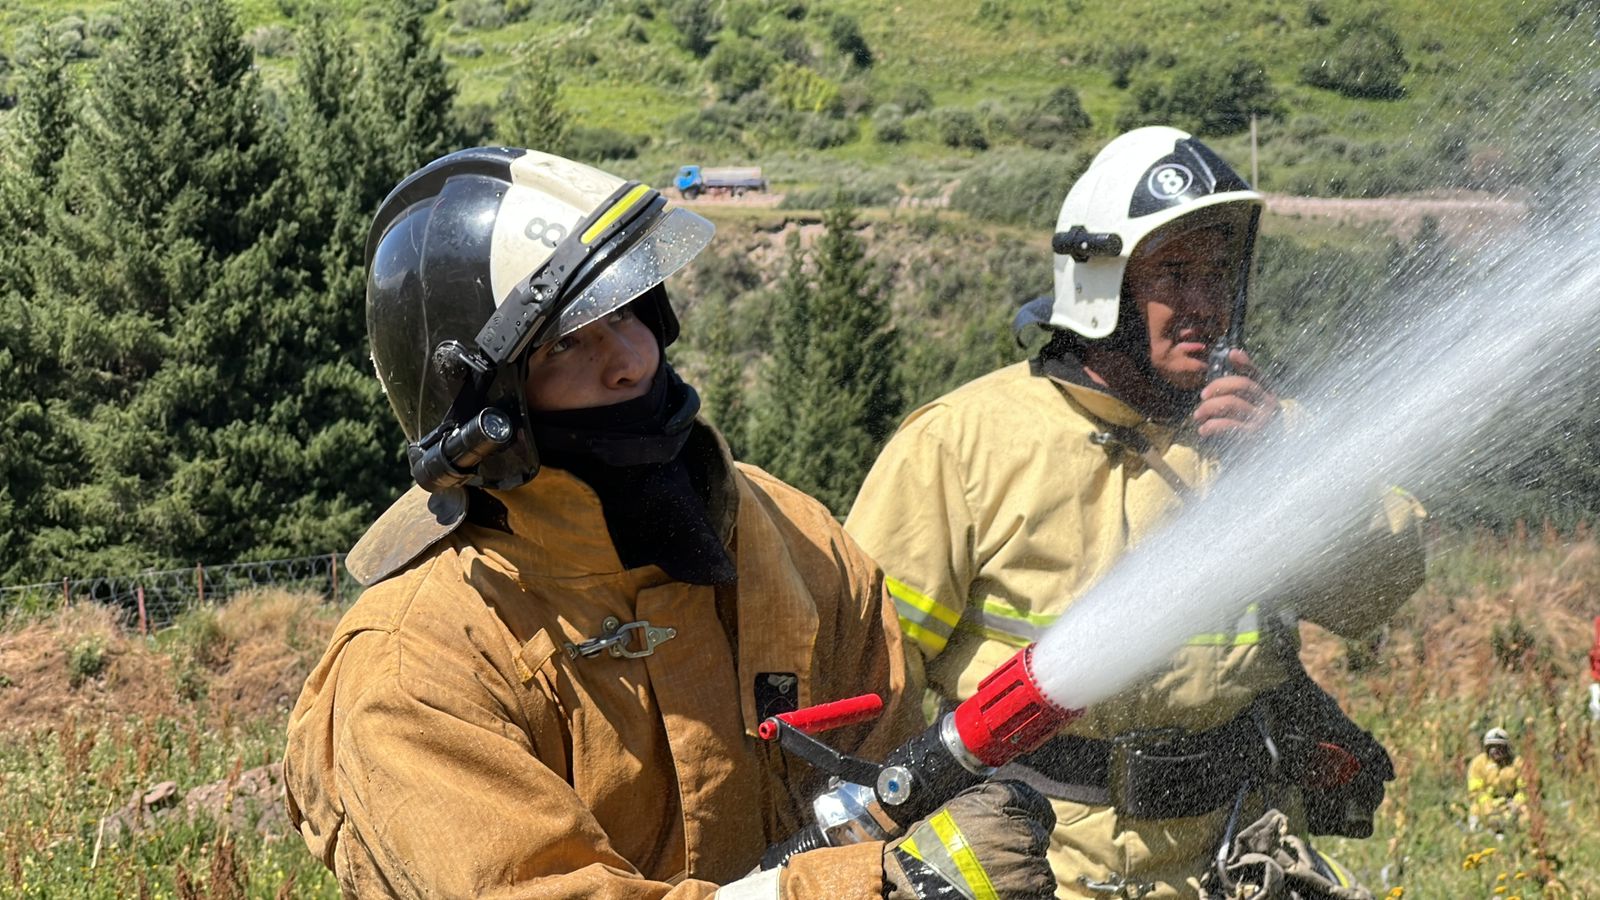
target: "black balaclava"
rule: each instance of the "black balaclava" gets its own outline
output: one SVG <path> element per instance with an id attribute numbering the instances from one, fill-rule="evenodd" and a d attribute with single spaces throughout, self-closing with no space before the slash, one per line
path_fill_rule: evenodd
<path id="1" fill-rule="evenodd" d="M 603 407 L 532 414 L 531 431 L 543 464 L 568 471 L 589 485 L 599 497 L 610 536 L 625 569 L 655 564 L 677 581 L 708 585 L 733 583 L 737 572 L 718 532 L 708 517 L 706 501 L 711 473 L 685 463 L 682 452 L 700 405 L 698 395 L 667 363 L 663 351 L 649 391 L 640 397 Z M 663 319 L 643 304 L 636 312 L 663 344 Z"/>

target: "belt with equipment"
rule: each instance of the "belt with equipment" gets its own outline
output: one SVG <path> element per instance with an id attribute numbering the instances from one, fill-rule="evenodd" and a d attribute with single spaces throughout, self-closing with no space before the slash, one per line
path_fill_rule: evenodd
<path id="1" fill-rule="evenodd" d="M 1358 766 L 1352 757 L 1345 766 L 1342 750 L 1295 734 L 1271 734 L 1260 717 L 1249 710 L 1218 728 L 1196 733 L 1173 729 L 1134 732 L 1106 740 L 1062 735 L 1007 767 L 1001 774 L 1022 780 L 1049 796 L 1089 805 L 1112 806 L 1122 815 L 1150 819 L 1182 818 L 1202 815 L 1230 804 L 1246 783 L 1312 784 L 1330 777 L 1348 780 Z"/>

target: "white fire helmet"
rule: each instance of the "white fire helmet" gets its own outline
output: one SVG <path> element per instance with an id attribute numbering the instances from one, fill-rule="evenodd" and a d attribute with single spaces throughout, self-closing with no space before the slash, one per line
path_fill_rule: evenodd
<path id="1" fill-rule="evenodd" d="M 1496 745 L 1506 747 L 1510 747 L 1510 741 L 1508 733 L 1504 728 L 1496 727 L 1487 730 L 1483 736 L 1482 743 L 1485 748 Z"/>
<path id="2" fill-rule="evenodd" d="M 1129 260 L 1151 234 L 1174 221 L 1208 209 L 1207 223 L 1237 212 L 1241 235 L 1253 235 L 1253 224 L 1264 204 L 1262 197 L 1211 150 L 1187 132 L 1167 126 L 1151 126 L 1128 131 L 1105 146 L 1070 190 L 1062 206 L 1052 244 L 1054 252 L 1054 297 L 1047 325 L 1094 339 L 1110 336 L 1117 324 L 1124 276 Z M 1246 258 L 1253 252 L 1253 244 L 1243 248 Z"/>

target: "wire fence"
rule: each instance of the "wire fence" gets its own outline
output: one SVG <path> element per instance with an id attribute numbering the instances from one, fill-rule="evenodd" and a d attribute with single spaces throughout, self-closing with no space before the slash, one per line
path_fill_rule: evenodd
<path id="1" fill-rule="evenodd" d="M 152 570 L 132 575 L 83 578 L 65 578 L 60 581 L 18 586 L 0 586 L 0 619 L 18 610 L 43 609 L 59 604 L 98 602 L 115 608 L 124 627 L 146 633 L 171 626 L 184 611 L 206 603 L 222 603 L 239 592 L 266 587 L 318 592 L 336 605 L 354 597 L 361 589 L 345 567 L 343 554 L 333 553 L 327 555 L 156 571 Z"/>

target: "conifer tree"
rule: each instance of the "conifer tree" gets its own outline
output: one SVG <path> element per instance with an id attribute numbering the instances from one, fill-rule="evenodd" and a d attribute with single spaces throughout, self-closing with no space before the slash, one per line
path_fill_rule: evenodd
<path id="1" fill-rule="evenodd" d="M 773 356 L 752 425 L 751 454 L 755 461 L 825 503 L 838 515 L 845 514 L 878 450 L 897 422 L 902 401 L 893 376 L 900 342 L 892 327 L 882 277 L 866 259 L 864 242 L 855 233 L 855 210 L 841 198 L 824 215 L 825 232 L 814 248 L 815 278 L 808 278 L 796 239 L 791 238 L 790 257 L 777 304 Z"/>
<path id="2" fill-rule="evenodd" d="M 50 410 L 59 374 L 55 351 L 55 317 L 37 300 L 31 264 L 44 239 L 42 233 L 59 162 L 71 132 L 74 100 L 73 82 L 66 74 L 67 58 L 52 35 L 41 30 L 28 39 L 39 49 L 18 74 L 18 105 L 8 121 L 0 164 L 0 584 L 41 578 L 33 550 L 34 536 L 49 527 L 53 493 L 67 477 L 75 452 Z"/>
<path id="3" fill-rule="evenodd" d="M 368 56 L 363 84 L 361 131 L 373 141 L 367 164 L 368 193 L 381 197 L 407 174 L 442 155 L 460 148 L 464 139 L 454 114 L 456 91 L 441 53 L 428 34 L 425 15 L 433 4 L 422 0 L 388 0 L 379 28 L 379 38 Z"/>
<path id="4" fill-rule="evenodd" d="M 500 96 L 500 113 L 495 126 L 496 140 L 506 145 L 534 149 L 559 155 L 566 154 L 571 128 L 571 117 L 561 98 L 561 78 L 546 56 L 540 56 L 537 63 L 524 59 L 520 60 L 514 75 Z"/>
<path id="5" fill-rule="evenodd" d="M 51 247 L 41 257 L 39 292 L 62 322 L 63 405 L 83 450 L 80 479 L 60 495 L 68 521 L 45 542 L 44 554 L 75 571 L 105 571 L 283 553 L 296 529 L 324 527 L 344 512 L 338 502 L 304 502 L 322 487 L 307 477 L 308 455 L 323 450 L 287 400 L 305 375 L 301 352 L 308 326 L 299 270 L 292 265 L 295 224 L 290 203 L 298 188 L 284 169 L 284 144 L 274 123 L 263 116 L 257 76 L 231 7 L 223 0 L 158 0 L 124 5 L 124 38 L 103 61 L 86 95 L 87 114 L 60 167 L 62 208 L 50 216 Z"/>
<path id="6" fill-rule="evenodd" d="M 710 317 L 703 328 L 701 342 L 707 363 L 705 376 L 699 387 L 704 413 L 721 432 L 736 457 L 742 457 L 745 445 L 747 411 L 743 391 L 743 368 L 729 321 L 728 311 L 725 307 Z"/>

